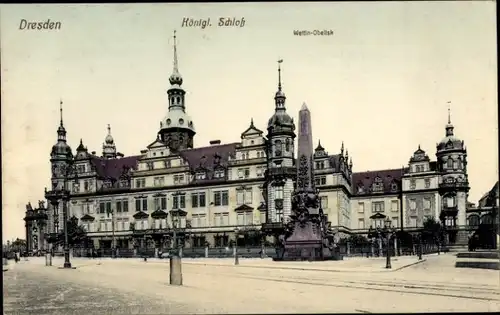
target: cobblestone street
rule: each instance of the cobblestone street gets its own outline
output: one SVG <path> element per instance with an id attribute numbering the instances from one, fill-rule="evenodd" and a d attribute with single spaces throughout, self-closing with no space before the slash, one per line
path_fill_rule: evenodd
<path id="1" fill-rule="evenodd" d="M 63 264 L 61 259 L 55 259 L 53 267 L 45 267 L 43 258 L 33 258 L 15 265 L 9 264 L 9 271 L 4 272 L 4 314 L 150 314 L 223 313 L 274 313 L 349 312 L 367 313 L 378 312 L 409 312 L 468 311 L 473 312 L 498 311 L 498 272 L 491 270 L 459 270 L 453 267 L 455 257 L 448 254 L 439 256 L 428 256 L 424 262 L 391 272 L 369 272 L 369 266 L 378 266 L 383 260 L 354 259 L 350 261 L 322 263 L 299 264 L 294 268 L 267 260 L 240 259 L 240 266 L 231 265 L 231 259 L 209 260 L 183 260 L 184 287 L 173 287 L 168 285 L 168 260 L 149 260 L 145 262 L 139 259 L 118 260 L 104 259 L 100 260 L 74 259 L 75 270 L 61 270 L 56 267 Z M 322 270 L 316 269 L 322 264 Z"/>

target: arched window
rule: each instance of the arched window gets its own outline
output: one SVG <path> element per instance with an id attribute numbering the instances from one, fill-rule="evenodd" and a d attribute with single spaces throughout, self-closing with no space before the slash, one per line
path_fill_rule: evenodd
<path id="1" fill-rule="evenodd" d="M 176 102 L 177 104 L 181 104 L 181 99 L 178 95 L 178 97 L 176 97 Z"/>
<path id="2" fill-rule="evenodd" d="M 468 221 L 468 225 L 471 226 L 479 226 L 480 222 L 480 219 L 478 215 L 471 215 L 470 217 L 469 215 Z"/>
<path id="3" fill-rule="evenodd" d="M 481 224 L 492 224 L 493 222 L 492 216 L 490 214 L 486 214 L 481 217 Z"/>
<path id="4" fill-rule="evenodd" d="M 275 155 L 277 156 L 281 156 L 282 154 L 282 141 L 280 140 L 276 140 L 275 143 Z"/>
<path id="5" fill-rule="evenodd" d="M 286 152 L 289 152 L 290 150 L 290 139 L 287 138 L 285 144 L 285 148 Z"/>
<path id="6" fill-rule="evenodd" d="M 453 158 L 452 160 L 451 158 L 447 160 L 447 167 L 448 169 L 452 169 L 453 167 Z"/>

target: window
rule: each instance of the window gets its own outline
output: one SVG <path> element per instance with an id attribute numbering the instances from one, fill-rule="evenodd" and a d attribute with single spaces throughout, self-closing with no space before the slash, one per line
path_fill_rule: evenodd
<path id="1" fill-rule="evenodd" d="M 363 202 L 359 202 L 358 205 L 358 213 L 364 213 L 365 209 L 365 204 Z"/>
<path id="2" fill-rule="evenodd" d="M 266 219 L 266 212 L 264 211 L 260 211 L 260 223 L 263 224 L 261 223 L 265 223 L 267 222 Z"/>
<path id="3" fill-rule="evenodd" d="M 123 230 L 127 231 L 130 230 L 130 225 L 129 218 L 124 218 L 122 219 L 123 223 Z"/>
<path id="4" fill-rule="evenodd" d="M 284 199 L 284 187 L 282 186 L 276 186 L 275 189 L 275 199 Z"/>
<path id="5" fill-rule="evenodd" d="M 282 209 L 276 209 L 276 221 L 274 222 L 284 222 L 284 218 L 283 211 Z"/>
<path id="6" fill-rule="evenodd" d="M 165 160 L 164 163 L 164 168 L 170 168 L 171 166 L 171 161 L 169 160 Z"/>
<path id="7" fill-rule="evenodd" d="M 430 188 L 430 179 L 426 178 L 428 179 L 425 179 L 425 188 Z"/>
<path id="8" fill-rule="evenodd" d="M 206 215 L 204 214 L 193 214 L 192 217 L 192 227 L 206 227 Z"/>
<path id="9" fill-rule="evenodd" d="M 224 178 L 225 176 L 225 171 L 220 169 L 219 170 L 215 170 L 214 172 L 214 176 L 212 177 L 217 178 Z"/>
<path id="10" fill-rule="evenodd" d="M 148 224 L 149 226 L 148 222 L 149 223 L 147 219 L 143 219 L 145 220 L 142 220 L 142 227 L 145 231 L 146 230 L 149 228 Z"/>
<path id="11" fill-rule="evenodd" d="M 146 187 L 145 182 L 146 184 L 145 178 L 138 178 L 140 179 L 136 179 L 135 184 L 136 182 L 136 188 L 142 188 Z"/>
<path id="12" fill-rule="evenodd" d="M 291 142 L 289 138 L 287 138 L 285 142 L 285 148 L 286 152 L 289 152 L 290 150 L 290 146 Z"/>
<path id="13" fill-rule="evenodd" d="M 154 163 L 152 162 L 147 162 L 149 163 L 146 163 L 148 171 L 149 170 L 153 170 L 154 168 Z"/>
<path id="14" fill-rule="evenodd" d="M 282 166 L 282 161 L 276 161 L 275 160 L 274 165 L 276 168 L 281 168 Z"/>
<path id="15" fill-rule="evenodd" d="M 459 169 L 459 161 L 455 160 L 453 163 L 453 169 L 455 170 Z"/>
<path id="16" fill-rule="evenodd" d="M 409 203 L 410 210 L 415 211 L 416 209 L 416 201 L 415 199 L 411 199 L 410 198 Z"/>
<path id="17" fill-rule="evenodd" d="M 319 176 L 315 178 L 315 184 L 318 186 L 322 185 L 326 185 L 326 176 Z"/>
<path id="18" fill-rule="evenodd" d="M 239 169 L 238 172 L 238 178 L 241 179 L 245 178 L 246 179 L 250 177 L 250 169 L 248 168 L 242 168 L 244 169 Z"/>
<path id="19" fill-rule="evenodd" d="M 398 217 L 392 217 L 392 223 L 391 227 L 397 228 L 399 224 L 399 220 Z"/>
<path id="20" fill-rule="evenodd" d="M 455 198 L 452 196 L 447 196 L 446 199 L 446 207 L 451 208 L 455 207 Z"/>
<path id="21" fill-rule="evenodd" d="M 364 219 L 358 219 L 358 229 L 364 229 L 365 227 L 365 223 Z"/>
<path id="22" fill-rule="evenodd" d="M 195 177 L 197 180 L 201 180 L 206 179 L 206 173 L 204 172 L 198 172 Z"/>
<path id="23" fill-rule="evenodd" d="M 410 218 L 410 227 L 417 227 L 417 217 L 413 216 L 411 217 Z"/>
<path id="24" fill-rule="evenodd" d="M 399 200 L 392 200 L 391 203 L 391 211 L 395 212 L 399 211 Z"/>
<path id="25" fill-rule="evenodd" d="M 184 181 L 184 174 L 176 174 L 178 175 L 174 175 L 174 184 L 182 184 Z"/>
<path id="26" fill-rule="evenodd" d="M 264 167 L 262 166 L 258 166 L 256 169 L 256 173 L 257 177 L 263 177 L 264 175 Z"/>
<path id="27" fill-rule="evenodd" d="M 378 213 L 379 212 L 384 212 L 384 202 L 382 201 L 378 202 L 373 202 L 372 205 L 372 212 Z"/>
<path id="28" fill-rule="evenodd" d="M 324 161 L 319 161 L 321 162 L 316 162 L 315 165 L 317 167 L 314 167 L 318 170 L 324 169 Z"/>
<path id="29" fill-rule="evenodd" d="M 227 213 L 215 213 L 214 216 L 214 226 L 228 226 L 229 224 L 229 214 Z"/>
<path id="30" fill-rule="evenodd" d="M 155 177 L 154 180 L 154 186 L 156 187 L 163 186 L 165 185 L 164 181 L 164 177 L 162 176 L 160 177 Z"/>
<path id="31" fill-rule="evenodd" d="M 322 209 L 327 209 L 328 207 L 328 197 L 326 196 L 321 196 L 320 199 L 320 205 Z"/>
<path id="32" fill-rule="evenodd" d="M 147 211 L 148 209 L 148 204 L 146 196 L 141 198 L 137 198 L 135 202 L 135 207 L 137 212 L 140 211 Z"/>
<path id="33" fill-rule="evenodd" d="M 280 140 L 276 140 L 275 143 L 275 156 L 281 156 L 282 154 L 282 141 Z"/>
<path id="34" fill-rule="evenodd" d="M 430 211 L 431 209 L 431 198 L 427 197 L 426 196 L 423 200 L 423 207 L 425 211 Z"/>
<path id="35" fill-rule="evenodd" d="M 74 182 L 73 185 L 73 193 L 79 193 L 80 189 L 79 183 L 78 182 Z"/>
<path id="36" fill-rule="evenodd" d="M 238 226 L 249 225 L 253 224 L 253 213 L 251 212 L 242 212 L 237 214 L 237 224 Z"/>
<path id="37" fill-rule="evenodd" d="M 372 191 L 375 192 L 383 192 L 384 188 L 383 182 L 381 178 L 380 177 L 376 177 L 373 184 L 372 185 Z"/>
<path id="38" fill-rule="evenodd" d="M 415 179 L 411 179 L 410 182 L 410 189 L 415 189 L 416 187 L 416 181 Z"/>
<path id="39" fill-rule="evenodd" d="M 154 228 L 157 229 L 163 229 L 167 227 L 167 224 L 166 219 L 155 219 L 154 222 Z"/>
<path id="40" fill-rule="evenodd" d="M 173 199 L 173 209 L 181 209 L 185 208 L 185 195 L 176 194 L 178 195 L 172 195 Z"/>
<path id="41" fill-rule="evenodd" d="M 77 168 L 77 172 L 78 174 L 85 173 L 86 171 L 85 165 L 84 164 L 82 165 L 78 165 Z"/>
<path id="42" fill-rule="evenodd" d="M 111 212 L 111 202 L 109 201 L 105 202 L 101 202 L 100 204 L 99 211 L 100 214 L 105 214 Z"/>
<path id="43" fill-rule="evenodd" d="M 206 197 L 205 192 L 200 192 L 198 193 L 192 193 L 191 196 L 191 204 L 192 208 L 196 208 L 200 207 L 201 208 L 206 207 Z"/>
<path id="44" fill-rule="evenodd" d="M 222 190 L 224 191 L 214 191 L 214 205 L 217 206 L 227 206 L 228 204 L 228 191 L 226 190 Z"/>
<path id="45" fill-rule="evenodd" d="M 452 169 L 453 167 L 453 161 L 452 159 L 448 159 L 447 162 L 447 168 Z"/>
<path id="46" fill-rule="evenodd" d="M 159 209 L 162 210 L 166 210 L 167 208 L 167 197 L 165 196 L 158 196 L 160 197 L 155 197 L 154 201 L 155 205 L 155 210 Z"/>
<path id="47" fill-rule="evenodd" d="M 84 183 L 84 191 L 87 192 L 90 190 L 90 184 L 88 180 L 85 180 Z"/>
<path id="48" fill-rule="evenodd" d="M 128 212 L 128 200 L 117 200 L 116 203 L 116 212 Z"/>

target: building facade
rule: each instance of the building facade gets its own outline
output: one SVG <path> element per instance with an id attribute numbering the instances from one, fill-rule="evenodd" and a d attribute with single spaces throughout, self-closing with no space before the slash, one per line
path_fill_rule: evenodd
<path id="1" fill-rule="evenodd" d="M 178 67 L 176 45 L 174 44 L 174 65 L 168 92 L 168 108 L 157 134 L 139 155 L 125 156 L 118 151 L 109 124 L 100 155 L 89 151 L 81 139 L 74 155 L 67 142 L 61 106 L 61 120 L 57 132 L 57 143 L 53 146 L 50 158 L 52 170 L 52 187 L 49 193 L 64 188 L 70 192 L 68 204 L 68 218 L 77 218 L 97 247 L 113 247 L 112 239 L 117 247 L 130 248 L 137 246 L 164 246 L 171 237 L 174 224 L 186 240 L 186 246 L 227 246 L 234 237 L 235 230 L 259 230 L 262 224 L 268 222 L 286 222 L 291 212 L 291 195 L 296 177 L 295 158 L 295 121 L 286 111 L 286 97 L 281 84 L 281 72 L 279 67 L 278 88 L 274 98 L 274 112 L 268 122 L 266 136 L 250 118 L 248 128 L 242 128 L 241 141 L 223 144 L 218 140 L 211 141 L 207 146 L 194 147 L 195 124 L 185 104 L 186 93 L 182 86 L 183 80 Z M 392 169 L 353 173 L 353 162 L 342 142 L 338 154 L 329 154 L 319 141 L 314 153 L 315 183 L 320 192 L 321 205 L 332 226 L 343 233 L 366 233 L 369 227 L 382 226 L 384 218 L 389 217 L 395 227 L 410 229 L 421 227 L 426 217 L 441 219 L 452 229 L 466 224 L 466 209 L 468 188 L 466 150 L 463 142 L 454 136 L 450 118 L 443 139 L 437 146 L 435 162 L 419 147 L 410 158 L 407 165 Z M 62 204 L 47 201 L 47 231 L 54 232 L 62 230 Z"/>

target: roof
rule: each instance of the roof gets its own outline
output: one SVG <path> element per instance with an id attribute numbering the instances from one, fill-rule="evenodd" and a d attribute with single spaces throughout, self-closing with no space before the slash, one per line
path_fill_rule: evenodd
<path id="1" fill-rule="evenodd" d="M 91 163 L 95 168 L 95 170 L 100 177 L 118 179 L 126 170 L 131 169 L 136 169 L 138 160 L 143 156 L 138 155 L 136 156 L 132 156 L 119 158 L 109 159 L 93 156 L 91 159 Z"/>
<path id="2" fill-rule="evenodd" d="M 187 161 L 192 172 L 200 171 L 207 172 L 207 178 L 201 181 L 209 181 L 213 180 L 211 173 L 217 168 L 223 168 L 227 167 L 230 156 L 235 156 L 237 143 L 229 143 L 231 144 L 212 145 L 204 147 L 181 150 L 179 154 L 183 159 Z"/>
<path id="3" fill-rule="evenodd" d="M 353 173 L 353 185 L 356 189 L 355 194 L 360 194 L 357 189 L 362 186 L 364 193 L 371 193 L 372 184 L 374 183 L 376 178 L 380 178 L 381 182 L 383 185 L 383 193 L 390 193 L 399 192 L 401 188 L 401 180 L 403 173 L 403 168 L 391 169 L 360 172 Z M 397 185 L 397 189 L 393 191 L 391 183 L 395 183 Z"/>
<path id="4" fill-rule="evenodd" d="M 478 203 L 478 207 L 491 207 L 496 206 L 496 198 L 498 197 L 499 191 L 499 182 L 497 181 L 490 191 L 489 191 L 484 195 L 481 198 Z"/>

